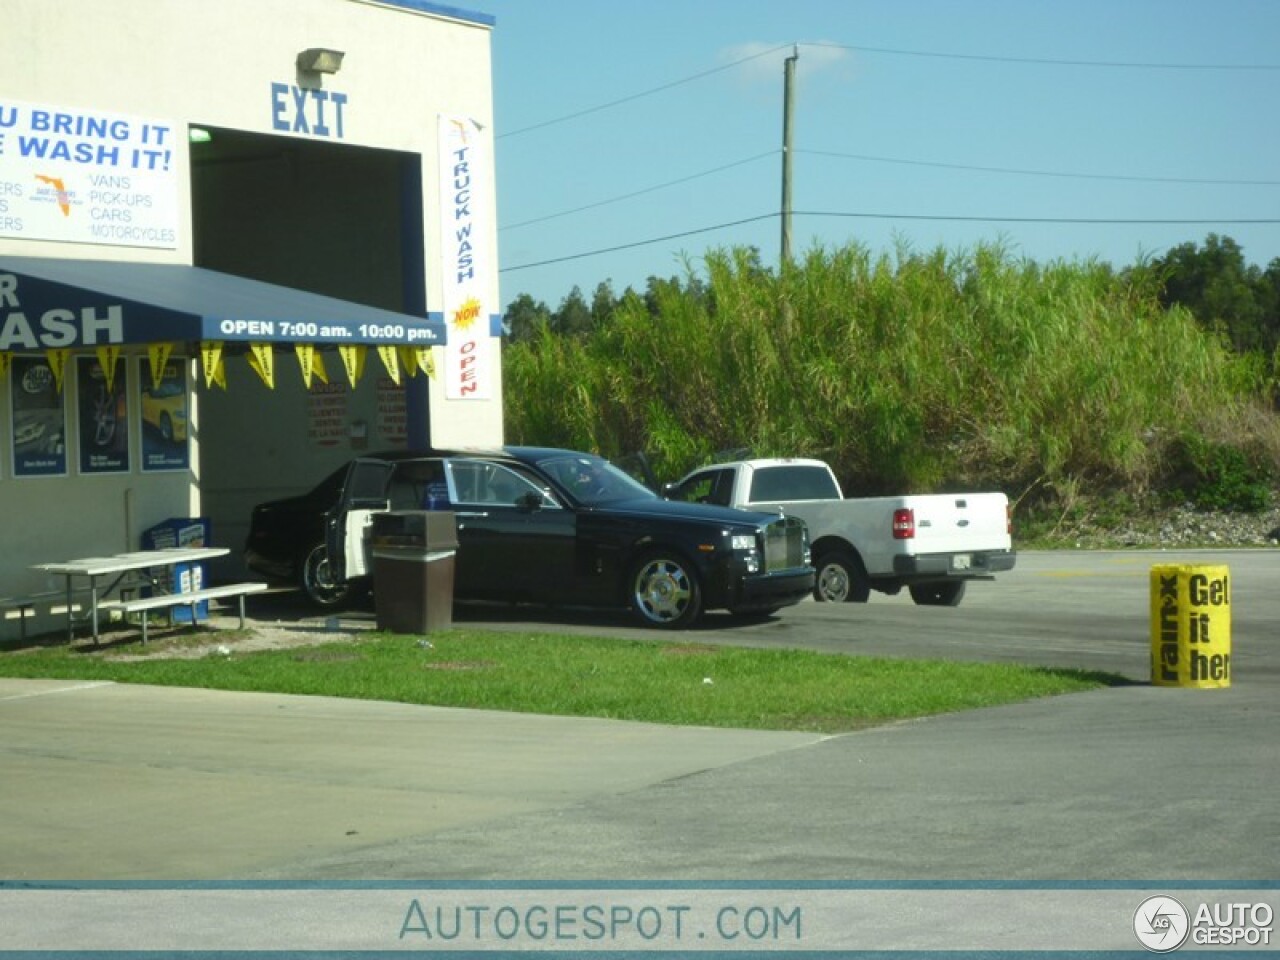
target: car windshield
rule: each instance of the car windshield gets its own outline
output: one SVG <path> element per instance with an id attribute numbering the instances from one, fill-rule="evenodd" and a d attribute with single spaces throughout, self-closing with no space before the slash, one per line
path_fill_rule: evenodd
<path id="1" fill-rule="evenodd" d="M 620 501 L 640 499 L 656 499 L 657 495 L 626 473 L 603 458 L 584 455 L 551 457 L 539 462 L 539 466 L 579 503 L 588 506 L 597 506 Z"/>
<path id="2" fill-rule="evenodd" d="M 163 399 L 176 397 L 185 393 L 185 382 L 178 380 L 162 380 L 160 384 L 143 390 L 144 395 L 152 399 Z"/>

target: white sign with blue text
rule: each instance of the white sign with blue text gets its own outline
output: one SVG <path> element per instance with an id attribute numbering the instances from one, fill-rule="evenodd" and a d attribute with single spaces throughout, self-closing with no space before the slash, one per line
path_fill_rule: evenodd
<path id="1" fill-rule="evenodd" d="M 169 249 L 177 247 L 178 229 L 176 159 L 176 127 L 170 122 L 86 109 L 55 107 L 0 99 L 0 237 Z"/>

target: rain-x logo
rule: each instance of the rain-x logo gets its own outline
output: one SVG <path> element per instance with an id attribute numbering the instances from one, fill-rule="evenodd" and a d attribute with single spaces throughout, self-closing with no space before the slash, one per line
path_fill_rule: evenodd
<path id="1" fill-rule="evenodd" d="M 1162 953 L 1177 949 L 1186 941 L 1190 925 L 1190 917 L 1185 907 L 1177 900 L 1168 896 L 1159 895 L 1148 898 L 1141 903 L 1134 914 L 1133 923 L 1134 932 L 1141 944 L 1150 951 Z"/>

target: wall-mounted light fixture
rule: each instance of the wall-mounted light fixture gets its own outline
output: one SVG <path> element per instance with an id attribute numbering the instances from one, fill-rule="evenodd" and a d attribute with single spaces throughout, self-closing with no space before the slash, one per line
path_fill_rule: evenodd
<path id="1" fill-rule="evenodd" d="M 325 48 L 310 48 L 299 53 L 296 59 L 296 66 L 300 71 L 311 73 L 333 74 L 338 72 L 343 62 L 344 52 Z"/>

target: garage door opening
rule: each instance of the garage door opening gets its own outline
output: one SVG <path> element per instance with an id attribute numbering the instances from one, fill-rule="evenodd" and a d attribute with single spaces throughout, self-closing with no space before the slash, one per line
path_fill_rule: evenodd
<path id="1" fill-rule="evenodd" d="M 192 223 L 194 265 L 406 313 L 424 315 L 422 186 L 420 157 L 412 154 L 200 126 L 207 138 L 191 143 Z"/>
<path id="2" fill-rule="evenodd" d="M 329 142 L 268 135 L 201 125 L 190 146 L 193 261 L 199 267 L 416 316 L 426 316 L 422 169 L 419 155 Z M 229 349 L 226 390 L 199 385 L 199 485 L 205 514 L 213 518 L 213 539 L 240 554 L 253 504 L 305 491 L 338 464 L 365 451 L 425 446 L 429 441 L 426 380 L 420 375 L 394 384 L 372 348 L 357 388 L 349 390 L 344 367 L 332 347 L 322 352 L 329 383 L 305 386 L 291 345 L 276 346 L 274 388 L 269 388 L 251 372 L 242 346 Z"/>

